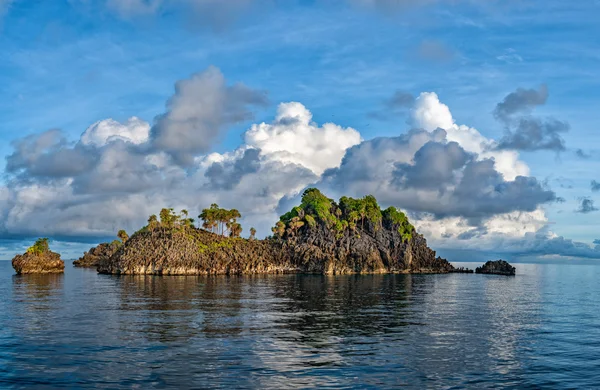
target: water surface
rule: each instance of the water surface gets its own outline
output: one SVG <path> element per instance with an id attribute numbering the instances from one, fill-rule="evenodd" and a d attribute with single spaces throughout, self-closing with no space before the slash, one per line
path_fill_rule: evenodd
<path id="1" fill-rule="evenodd" d="M 437 275 L 316 276 L 300 275 L 225 277 L 170 277 L 97 275 L 94 270 L 67 268 L 65 275 L 14 275 L 9 262 L 0 262 L 0 388 L 241 388 L 372 388 L 404 386 L 414 388 L 599 388 L 600 384 L 600 266 L 588 265 L 517 265 L 517 277 L 463 274 Z"/>

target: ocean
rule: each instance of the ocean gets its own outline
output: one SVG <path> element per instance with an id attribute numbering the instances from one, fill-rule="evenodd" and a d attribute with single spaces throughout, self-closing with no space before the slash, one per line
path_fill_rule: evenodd
<path id="1" fill-rule="evenodd" d="M 276 275 L 199 277 L 117 276 L 99 275 L 93 270 L 72 268 L 69 264 L 64 275 L 14 275 L 10 262 L 0 263 L 0 388 L 137 388 L 141 389 L 162 388 L 412 388 L 419 389 L 500 388 L 533 389 L 600 388 L 600 265 L 516 264 L 517 277 L 472 274 L 327 276 L 307 275 Z M 473 268 L 477 264 L 455 263 Z"/>

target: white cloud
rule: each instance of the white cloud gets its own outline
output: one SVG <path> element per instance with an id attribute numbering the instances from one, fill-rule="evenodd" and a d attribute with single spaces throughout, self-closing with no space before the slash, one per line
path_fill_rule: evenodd
<path id="1" fill-rule="evenodd" d="M 478 154 L 480 159 L 493 158 L 495 161 L 495 167 L 498 172 L 502 173 L 505 179 L 509 181 L 513 180 L 518 176 L 529 176 L 529 169 L 525 163 L 519 160 L 518 152 L 505 150 L 499 151 L 491 150 L 496 146 L 496 141 L 486 138 L 476 129 L 463 125 L 457 125 L 447 105 L 441 103 L 437 95 L 432 92 L 424 92 L 416 99 L 415 106 L 411 113 L 411 119 L 410 123 L 415 127 L 424 129 L 428 131 L 432 131 L 439 127 L 447 131 L 447 140 L 459 143 L 466 151 Z"/>
<path id="2" fill-rule="evenodd" d="M 136 117 L 132 117 L 123 123 L 118 122 L 112 119 L 107 119 L 99 121 L 88 127 L 81 137 L 81 141 L 84 145 L 103 146 L 110 142 L 118 139 L 130 142 L 138 145 L 147 142 L 149 138 L 150 124 Z"/>
<path id="3" fill-rule="evenodd" d="M 350 147 L 359 144 L 361 140 L 360 133 L 352 128 L 344 128 L 332 123 L 326 123 L 320 127 L 312 121 L 312 114 L 303 104 L 294 102 L 280 104 L 275 121 L 270 124 L 263 123 L 254 125 L 245 134 L 246 145 L 260 149 L 265 157 L 272 160 L 297 164 L 308 168 L 319 176 L 327 169 L 339 166 L 346 150 Z"/>

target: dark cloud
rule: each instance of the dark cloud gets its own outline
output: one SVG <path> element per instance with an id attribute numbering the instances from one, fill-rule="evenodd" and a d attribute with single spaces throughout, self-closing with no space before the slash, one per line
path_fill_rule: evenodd
<path id="1" fill-rule="evenodd" d="M 600 182 L 596 181 L 597 180 L 592 180 L 590 184 L 591 185 L 591 189 L 593 192 L 597 192 L 600 191 Z"/>
<path id="2" fill-rule="evenodd" d="M 598 245 L 600 245 L 600 239 L 595 239 L 593 242 L 593 244 Z"/>
<path id="3" fill-rule="evenodd" d="M 416 152 L 412 163 L 398 163 L 394 172 L 393 184 L 404 188 L 433 189 L 443 191 L 445 187 L 455 181 L 455 174 L 473 157 L 455 142 L 445 143 L 433 142 L 429 142 Z"/>
<path id="4" fill-rule="evenodd" d="M 565 141 L 560 134 L 569 132 L 570 126 L 567 122 L 549 118 L 541 118 L 530 115 L 536 106 L 545 104 L 548 98 L 548 88 L 543 84 L 539 89 L 524 89 L 520 88 L 506 96 L 502 102 L 498 103 L 494 111 L 494 115 L 505 127 L 505 134 L 495 148 L 503 151 L 503 149 L 528 151 L 549 150 L 557 152 L 566 151 Z"/>
<path id="5" fill-rule="evenodd" d="M 579 199 L 580 204 L 576 212 L 581 213 L 588 213 L 593 212 L 598 210 L 599 209 L 594 206 L 594 201 L 588 197 L 583 197 Z"/>
<path id="6" fill-rule="evenodd" d="M 565 203 L 566 201 L 567 200 L 563 197 L 556 197 L 556 200 L 555 198 L 556 203 Z"/>
<path id="7" fill-rule="evenodd" d="M 591 157 L 591 155 L 587 153 L 586 153 L 581 149 L 577 149 L 575 152 L 576 156 L 583 159 L 587 159 Z"/>
<path id="8" fill-rule="evenodd" d="M 560 152 L 566 150 L 565 141 L 559 134 L 568 132 L 570 127 L 568 123 L 552 119 L 545 120 L 529 117 L 520 119 L 514 130 L 507 130 L 506 135 L 498 142 L 497 149 L 509 149 L 529 151 L 544 150 L 550 150 Z"/>
<path id="9" fill-rule="evenodd" d="M 371 193 L 385 204 L 398 206 L 411 212 L 426 212 L 438 218 L 455 216 L 467 218 L 473 225 L 495 215 L 516 211 L 533 211 L 542 204 L 556 200 L 556 195 L 533 177 L 518 176 L 514 181 L 505 181 L 503 177 L 494 167 L 494 161 L 490 159 L 476 160 L 474 155 L 468 154 L 458 144 L 445 142 L 445 133 L 442 129 L 432 133 L 414 130 L 404 136 L 391 138 L 379 138 L 365 142 L 349 149 L 340 167 L 326 172 L 322 181 L 323 186 L 332 192 L 360 196 Z"/>
<path id="10" fill-rule="evenodd" d="M 93 150 L 88 150 L 79 143 L 73 147 L 69 145 L 61 131 L 57 130 L 50 130 L 39 134 L 35 134 L 12 142 L 14 152 L 6 157 L 6 172 L 16 176 L 22 180 L 27 180 L 33 177 L 51 179 L 56 179 L 78 175 L 88 170 L 94 163 L 97 156 Z"/>
<path id="11" fill-rule="evenodd" d="M 241 157 L 232 161 L 228 160 L 225 162 L 215 162 L 206 170 L 205 175 L 209 179 L 212 187 L 220 189 L 232 189 L 240 180 L 244 175 L 257 172 L 260 168 L 260 150 L 256 149 L 248 149 L 243 152 Z"/>
<path id="12" fill-rule="evenodd" d="M 506 96 L 502 102 L 498 103 L 494 111 L 494 116 L 499 120 L 505 122 L 509 121 L 515 114 L 528 114 L 537 106 L 545 104 L 548 97 L 548 89 L 546 85 L 542 85 L 537 89 L 526 89 L 520 88 Z"/>
<path id="13" fill-rule="evenodd" d="M 169 153 L 180 165 L 188 165 L 192 163 L 194 156 L 209 151 L 211 147 L 227 129 L 229 125 L 253 118 L 250 107 L 267 105 L 266 93 L 253 90 L 243 84 L 227 85 L 225 79 L 220 70 L 214 67 L 210 67 L 203 72 L 195 74 L 191 78 L 179 81 L 175 84 L 175 94 L 168 100 L 166 113 L 156 118 L 155 123 L 151 130 L 151 141 L 154 149 Z"/>

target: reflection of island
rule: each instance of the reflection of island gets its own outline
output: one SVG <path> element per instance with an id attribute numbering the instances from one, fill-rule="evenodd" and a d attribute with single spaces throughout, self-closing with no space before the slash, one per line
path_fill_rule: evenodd
<path id="1" fill-rule="evenodd" d="M 178 215 L 170 209 L 162 209 L 159 218 L 152 215 L 148 220 L 148 225 L 126 239 L 114 254 L 99 262 L 98 272 L 109 274 L 199 275 L 222 274 L 297 273 L 331 274 L 379 273 L 446 273 L 454 271 L 454 267 L 428 247 L 426 241 L 409 222 L 405 214 L 393 207 L 382 210 L 373 196 L 357 199 L 343 197 L 336 203 L 314 188 L 304 191 L 301 204 L 282 216 L 273 229 L 274 236 L 264 240 L 255 240 L 253 228 L 249 239 L 240 238 L 241 226 L 237 221 L 241 214 L 236 210 L 221 209 L 215 204 L 202 212 L 203 229 L 196 228 L 185 209 Z"/>
<path id="2" fill-rule="evenodd" d="M 163 342 L 174 342 L 191 339 L 197 336 L 213 337 L 239 334 L 243 325 L 239 318 L 244 282 L 235 277 L 226 276 L 214 278 L 198 276 L 176 276 L 165 278 L 149 275 L 130 275 L 118 279 L 117 285 L 120 289 L 120 309 L 126 316 L 130 315 L 138 320 L 131 323 L 124 321 L 120 324 L 125 332 L 130 326 L 143 327 L 143 332 L 148 339 Z M 139 313 L 143 313 L 143 321 L 139 321 Z"/>
<path id="3" fill-rule="evenodd" d="M 55 324 L 53 318 L 61 304 L 63 297 L 63 284 L 64 276 L 61 274 L 28 274 L 26 275 L 14 275 L 12 280 L 13 282 L 13 299 L 20 304 L 18 306 L 18 311 L 15 315 L 19 317 L 24 330 L 28 332 L 36 332 L 41 331 L 46 332 L 54 328 Z"/>

